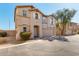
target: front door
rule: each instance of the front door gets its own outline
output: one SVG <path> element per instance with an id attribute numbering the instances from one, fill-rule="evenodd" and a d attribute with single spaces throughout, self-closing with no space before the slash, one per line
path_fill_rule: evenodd
<path id="1" fill-rule="evenodd" d="M 34 37 L 39 37 L 39 27 L 38 26 L 34 26 Z"/>

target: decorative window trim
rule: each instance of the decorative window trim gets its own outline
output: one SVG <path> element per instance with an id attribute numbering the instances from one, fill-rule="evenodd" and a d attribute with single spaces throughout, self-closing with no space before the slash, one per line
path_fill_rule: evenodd
<path id="1" fill-rule="evenodd" d="M 25 18 L 27 15 L 27 14 L 25 10 L 23 10 L 22 14 Z"/>

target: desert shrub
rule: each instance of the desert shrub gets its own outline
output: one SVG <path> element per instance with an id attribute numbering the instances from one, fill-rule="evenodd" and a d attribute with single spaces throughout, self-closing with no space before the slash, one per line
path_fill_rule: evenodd
<path id="1" fill-rule="evenodd" d="M 0 32 L 0 37 L 6 37 L 7 36 L 7 32 Z"/>
<path id="2" fill-rule="evenodd" d="M 2 33 L 0 31 L 0 37 L 2 37 Z"/>
<path id="3" fill-rule="evenodd" d="M 79 35 L 79 32 L 78 33 Z"/>
<path id="4" fill-rule="evenodd" d="M 2 37 L 6 37 L 7 36 L 7 32 L 2 32 Z"/>
<path id="5" fill-rule="evenodd" d="M 29 40 L 31 35 L 31 33 L 29 32 L 21 32 L 20 35 L 21 39 L 24 40 Z"/>

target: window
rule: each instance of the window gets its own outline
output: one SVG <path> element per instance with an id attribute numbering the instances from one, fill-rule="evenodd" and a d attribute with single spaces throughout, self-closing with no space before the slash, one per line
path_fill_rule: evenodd
<path id="1" fill-rule="evenodd" d="M 26 27 L 23 27 L 23 32 L 26 32 Z"/>
<path id="2" fill-rule="evenodd" d="M 39 14 L 35 13 L 35 19 L 38 19 L 38 15 Z"/>
<path id="3" fill-rule="evenodd" d="M 53 19 L 50 19 L 50 24 L 53 25 Z"/>
<path id="4" fill-rule="evenodd" d="M 51 25 L 53 25 L 53 18 L 51 21 Z"/>
<path id="5" fill-rule="evenodd" d="M 42 23 L 43 24 L 47 24 L 47 19 L 44 17 L 43 16 Z"/>
<path id="6" fill-rule="evenodd" d="M 46 19 L 43 19 L 42 23 L 44 24 L 48 24 L 47 23 Z"/>
<path id="7" fill-rule="evenodd" d="M 23 16 L 26 16 L 27 15 L 25 10 L 23 10 Z"/>

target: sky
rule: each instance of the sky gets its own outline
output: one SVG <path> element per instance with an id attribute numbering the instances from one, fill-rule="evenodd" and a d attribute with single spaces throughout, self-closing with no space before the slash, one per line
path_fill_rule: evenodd
<path id="1" fill-rule="evenodd" d="M 10 25 L 10 30 L 15 30 L 15 26 L 14 17 L 14 11 L 16 6 L 21 5 L 21 6 L 24 5 L 32 5 L 37 8 L 46 15 L 49 15 L 56 12 L 58 10 L 60 10 L 64 8 L 73 9 L 75 9 L 77 11 L 75 15 L 72 19 L 72 23 L 73 22 L 79 23 L 79 18 L 78 20 L 79 16 L 79 4 L 75 3 L 34 3 L 36 4 L 32 3 L 0 3 L 0 29 L 5 30 L 9 30 L 9 23 Z"/>

